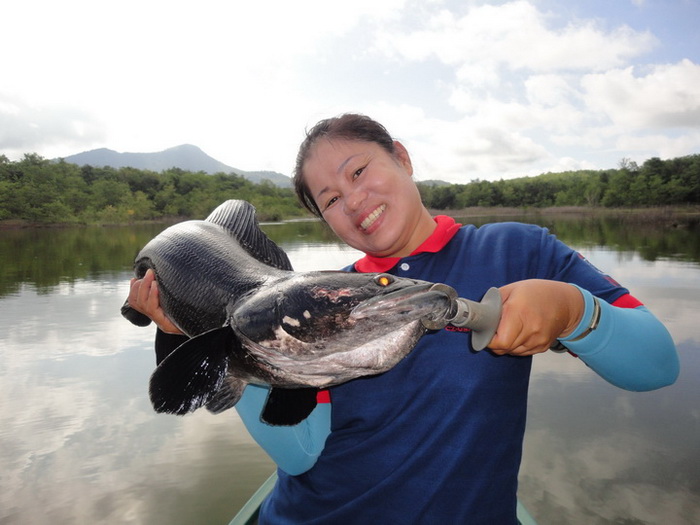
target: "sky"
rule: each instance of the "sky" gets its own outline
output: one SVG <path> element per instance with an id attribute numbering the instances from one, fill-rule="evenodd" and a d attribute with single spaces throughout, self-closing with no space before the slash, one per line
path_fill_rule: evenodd
<path id="1" fill-rule="evenodd" d="M 223 163 L 245 171 L 272 170 L 291 176 L 299 142 L 318 120 L 348 112 L 364 113 L 380 121 L 410 151 L 416 179 L 467 183 L 472 180 L 495 180 L 569 170 L 617 168 L 624 158 L 641 164 L 650 157 L 671 158 L 700 152 L 700 0 L 523 0 L 501 1 L 457 0 L 355 0 L 341 3 L 327 0 L 181 1 L 8 0 L 4 3 L 0 36 L 0 154 L 15 162 L 29 152 L 53 159 L 103 147 L 122 152 L 152 152 L 191 143 Z"/>

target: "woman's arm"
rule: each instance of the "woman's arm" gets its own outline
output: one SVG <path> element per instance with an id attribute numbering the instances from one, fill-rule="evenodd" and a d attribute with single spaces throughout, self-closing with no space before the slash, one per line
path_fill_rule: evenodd
<path id="1" fill-rule="evenodd" d="M 313 466 L 323 450 L 326 439 L 330 432 L 330 423 L 331 407 L 330 403 L 320 403 L 305 420 L 295 426 L 271 426 L 260 421 L 260 415 L 267 398 L 269 392 L 267 388 L 255 385 L 248 385 L 241 398 L 235 406 L 248 431 L 254 439 L 283 471 L 291 475 L 298 475 L 304 473 Z"/>
<path id="2" fill-rule="evenodd" d="M 657 389 L 674 383 L 678 376 L 680 367 L 677 353 L 671 336 L 663 324 L 644 306 L 633 308 L 622 308 L 614 306 L 601 299 L 595 297 L 589 292 L 577 286 L 583 297 L 585 306 L 583 317 L 577 327 L 568 336 L 558 339 L 564 346 L 576 355 L 598 374 L 609 382 L 621 388 L 633 391 L 645 391 Z"/>
<path id="3" fill-rule="evenodd" d="M 614 306 L 576 285 L 554 281 L 531 279 L 508 284 L 500 289 L 503 301 L 502 317 L 495 336 L 488 345 L 495 354 L 531 355 L 548 350 L 557 340 L 606 380 L 615 385 L 628 390 L 639 391 L 653 390 L 674 383 L 679 373 L 679 359 L 672 339 L 666 328 L 646 307 L 624 308 Z"/>

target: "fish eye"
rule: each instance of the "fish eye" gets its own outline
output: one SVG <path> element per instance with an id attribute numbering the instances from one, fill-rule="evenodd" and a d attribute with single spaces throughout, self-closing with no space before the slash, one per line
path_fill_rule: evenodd
<path id="1" fill-rule="evenodd" d="M 393 283 L 394 281 L 393 276 L 385 274 L 381 274 L 375 277 L 375 283 L 379 285 L 380 286 L 385 287 Z"/>

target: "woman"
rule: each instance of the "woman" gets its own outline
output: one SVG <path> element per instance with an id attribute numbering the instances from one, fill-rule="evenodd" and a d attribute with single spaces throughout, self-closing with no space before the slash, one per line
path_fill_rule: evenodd
<path id="1" fill-rule="evenodd" d="M 673 383 L 678 375 L 678 360 L 671 337 L 661 323 L 625 289 L 540 227 L 514 223 L 463 227 L 445 215 L 433 218 L 421 202 L 409 154 L 379 123 L 361 115 L 349 114 L 322 121 L 309 131 L 299 150 L 293 182 L 301 203 L 327 223 L 343 241 L 367 254 L 347 271 L 381 272 L 446 284 L 455 288 L 460 296 L 478 301 L 490 286 L 499 287 L 503 302 L 502 319 L 487 351 L 472 351 L 469 332 L 451 327 L 425 335 L 411 354 L 389 372 L 330 388 L 330 403 L 321 404 L 304 423 L 292 428 L 270 428 L 258 420 L 266 389 L 249 386 L 237 408 L 252 435 L 280 466 L 278 483 L 261 510 L 261 523 L 451 523 L 516 524 L 516 491 L 525 422 L 531 356 L 557 346 L 570 350 L 609 382 L 630 390 L 650 390 Z M 129 301 L 167 331 L 174 329 L 158 306 L 157 290 L 152 275 L 133 283 Z M 159 334 L 161 348 L 170 349 L 180 340 Z"/>

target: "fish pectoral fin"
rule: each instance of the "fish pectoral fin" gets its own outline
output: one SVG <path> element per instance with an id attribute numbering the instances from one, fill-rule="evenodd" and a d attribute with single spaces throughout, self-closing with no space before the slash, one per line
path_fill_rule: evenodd
<path id="1" fill-rule="evenodd" d="M 132 308 L 126 300 L 120 310 L 123 317 L 124 317 L 132 323 L 137 326 L 143 327 L 147 326 L 151 323 L 151 319 L 145 315 Z"/>
<path id="2" fill-rule="evenodd" d="M 316 401 L 318 389 L 314 388 L 291 388 L 289 389 L 272 387 L 269 394 L 260 419 L 265 423 L 275 426 L 291 426 L 299 423 L 309 416 L 316 406 Z"/>
<path id="3" fill-rule="evenodd" d="M 213 395 L 206 405 L 207 410 L 214 414 L 218 414 L 236 405 L 242 395 L 247 383 L 241 380 L 233 378 L 227 378 L 219 389 Z"/>
<path id="4" fill-rule="evenodd" d="M 223 384 L 228 370 L 228 357 L 227 348 L 235 337 L 230 327 L 223 327 L 202 334 L 190 339 L 178 347 L 158 365 L 150 379 L 149 393 L 152 404 L 156 412 L 183 415 L 208 403 Z"/>

